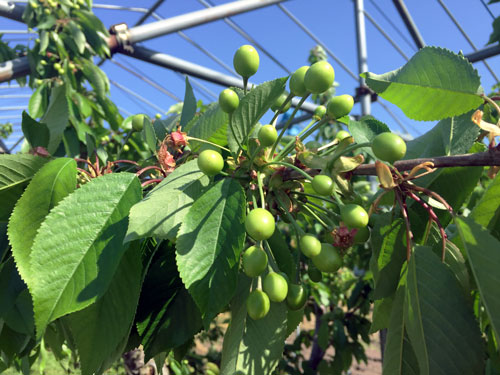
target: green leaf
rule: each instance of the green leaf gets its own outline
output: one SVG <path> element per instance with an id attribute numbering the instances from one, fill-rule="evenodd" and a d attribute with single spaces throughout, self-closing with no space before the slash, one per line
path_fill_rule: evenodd
<path id="1" fill-rule="evenodd" d="M 415 120 L 432 121 L 460 115 L 478 107 L 483 101 L 478 95 L 482 91 L 478 72 L 465 57 L 455 54 L 448 50 L 435 47 L 424 47 L 417 52 L 404 66 L 396 70 L 380 75 L 372 73 L 364 73 L 360 75 L 365 78 L 368 86 L 383 98 L 395 104 L 402 109 L 406 116 Z"/>
<path id="2" fill-rule="evenodd" d="M 67 25 L 71 38 L 75 44 L 80 54 L 84 54 L 85 48 L 86 39 L 84 34 L 78 26 L 74 21 L 69 21 Z"/>
<path id="3" fill-rule="evenodd" d="M 171 132 L 174 131 L 179 123 L 180 116 L 178 115 L 172 115 L 164 119 L 157 119 L 153 124 L 153 128 L 154 126 L 156 136 L 158 140 L 162 140 L 165 138 L 166 134 Z"/>
<path id="4" fill-rule="evenodd" d="M 263 83 L 249 91 L 240 101 L 239 106 L 232 115 L 232 120 L 229 127 L 233 129 L 234 133 L 230 129 L 227 131 L 229 148 L 235 153 L 238 149 L 238 142 L 243 143 L 260 119 L 269 109 L 276 100 L 284 91 L 288 76 Z"/>
<path id="5" fill-rule="evenodd" d="M 145 116 L 144 120 L 143 129 L 141 133 L 143 139 L 146 144 L 152 153 L 155 153 L 157 149 L 157 140 L 156 136 L 155 131 L 149 117 Z"/>
<path id="6" fill-rule="evenodd" d="M 83 309 L 98 300 L 106 291 L 115 273 L 122 255 L 126 249 L 123 244 L 130 207 L 141 198 L 142 192 L 139 180 L 134 174 L 126 173 L 104 175 L 92 180 L 65 198 L 49 214 L 42 224 L 34 241 L 31 256 L 31 273 L 36 276 L 36 281 L 30 277 L 27 283 L 33 297 L 36 325 L 38 338 L 42 335 L 48 323 L 66 314 Z"/>
<path id="7" fill-rule="evenodd" d="M 27 154 L 17 154 L 13 155 L 7 154 L 0 155 L 0 156 L 0 200 L 2 203 L 0 206 L 0 221 L 6 222 L 17 201 L 22 194 L 26 186 L 38 169 L 51 159 Z"/>
<path id="8" fill-rule="evenodd" d="M 58 148 L 65 129 L 68 124 L 69 113 L 68 106 L 65 96 L 66 94 L 66 87 L 64 84 L 53 88 L 51 92 L 49 105 L 47 110 L 41 121 L 46 124 L 49 130 L 50 138 L 48 148 L 49 153 L 53 154 Z"/>
<path id="9" fill-rule="evenodd" d="M 406 259 L 406 239 L 405 226 L 402 218 L 398 218 L 393 221 L 391 211 L 378 217 L 372 232 L 371 240 L 373 252 L 370 262 L 370 268 L 373 274 L 375 285 L 373 299 L 379 299 L 392 296 L 396 290 L 400 277 L 401 268 Z"/>
<path id="10" fill-rule="evenodd" d="M 389 128 L 386 124 L 371 117 L 364 117 L 359 121 L 349 120 L 348 128 L 350 133 L 354 139 L 356 143 L 361 144 L 359 143 L 371 142 L 375 136 L 381 133 L 386 132 L 390 132 Z M 364 147 L 357 151 L 363 151 L 367 153 L 375 159 L 376 158 L 372 151 L 371 147 Z"/>
<path id="11" fill-rule="evenodd" d="M 197 107 L 197 103 L 193 91 L 192 87 L 189 81 L 188 77 L 186 77 L 186 87 L 184 99 L 180 121 L 180 127 L 184 127 L 192 120 L 195 115 Z M 183 131 L 188 131 L 189 129 L 187 128 Z"/>
<path id="12" fill-rule="evenodd" d="M 159 238 L 172 240 L 176 238 L 178 230 L 194 200 L 200 196 L 209 182 L 209 178 L 200 171 L 195 160 L 194 160 L 180 166 L 157 186 L 140 202 L 131 208 L 130 221 L 126 241 L 130 241 L 136 239 L 150 236 L 154 236 Z"/>
<path id="13" fill-rule="evenodd" d="M 493 30 L 490 36 L 489 40 L 487 44 L 491 44 L 495 43 L 500 42 L 500 17 L 498 17 L 494 19 L 492 26 Z M 490 0 L 490 4 L 492 3 Z"/>
<path id="14" fill-rule="evenodd" d="M 413 254 L 408 267 L 406 304 L 405 305 L 405 316 L 408 334 L 419 364 L 420 374 L 424 375 L 437 374 L 469 374 L 474 375 L 483 373 L 484 363 L 481 334 L 474 316 L 454 275 L 428 247 L 417 246 Z"/>
<path id="15" fill-rule="evenodd" d="M 49 143 L 50 135 L 49 129 L 46 124 L 38 122 L 31 117 L 23 110 L 22 117 L 22 129 L 23 133 L 31 148 L 42 147 L 47 148 Z"/>
<path id="16" fill-rule="evenodd" d="M 44 113 L 47 107 L 48 91 L 48 85 L 46 81 L 37 88 L 30 98 L 29 102 L 28 107 L 29 112 L 33 118 L 37 118 L 41 117 Z M 24 115 L 24 110 L 23 113 Z"/>
<path id="17" fill-rule="evenodd" d="M 250 375 L 270 375 L 282 357 L 286 337 L 287 317 L 287 309 L 284 303 L 272 303 L 268 314 L 263 318 L 255 321 L 247 316 L 246 301 L 249 294 L 251 280 L 243 274 L 238 281 L 238 290 L 231 304 L 231 322 L 224 337 L 220 375 L 232 375 L 240 373 Z"/>
<path id="18" fill-rule="evenodd" d="M 136 319 L 138 332 L 141 337 L 141 342 L 144 347 L 146 355 L 149 358 L 165 351 L 181 346 L 201 330 L 202 326 L 201 314 L 193 299 L 185 288 L 179 276 L 175 261 L 175 248 L 162 246 L 158 251 L 147 273 L 143 286 Z"/>
<path id="19" fill-rule="evenodd" d="M 482 301 L 490 319 L 493 328 L 496 334 L 496 337 L 500 337 L 500 294 L 498 286 L 500 285 L 500 275 L 498 271 L 500 266 L 500 242 L 495 238 L 485 229 L 478 224 L 469 217 L 465 218 L 457 218 L 456 221 L 460 236 L 464 244 L 465 249 L 467 253 L 468 261 L 481 296 Z"/>
<path id="20" fill-rule="evenodd" d="M 418 362 L 406 332 L 406 324 L 404 312 L 406 288 L 403 280 L 396 293 L 392 310 L 388 318 L 389 326 L 388 324 L 387 339 L 384 354 L 383 371 L 383 375 L 419 375 Z"/>
<path id="21" fill-rule="evenodd" d="M 23 333 L 32 336 L 34 335 L 34 326 L 32 302 L 26 286 L 16 269 L 14 261 L 11 258 L 0 266 L 0 320 L 4 320 L 7 325 L 16 332 Z"/>
<path id="22" fill-rule="evenodd" d="M 226 132 L 228 121 L 228 115 L 222 111 L 217 103 L 212 103 L 202 115 L 198 117 L 189 130 L 189 136 L 205 140 L 224 146 L 227 144 L 227 139 Z M 191 149 L 196 150 L 201 146 L 201 142 L 190 141 Z"/>
<path id="23" fill-rule="evenodd" d="M 82 71 L 85 77 L 96 92 L 99 98 L 105 97 L 109 84 L 106 77 L 103 77 L 101 70 L 97 66 L 90 62 L 84 60 L 83 67 Z"/>
<path id="24" fill-rule="evenodd" d="M 27 282 L 32 275 L 30 271 L 30 256 L 34 240 L 40 226 L 52 208 L 56 206 L 63 198 L 72 193 L 76 186 L 77 165 L 73 159 L 63 158 L 58 158 L 44 165 L 35 175 L 22 196 L 18 201 L 9 220 L 8 233 L 13 255 L 22 278 Z"/>
<path id="25" fill-rule="evenodd" d="M 493 236 L 500 240 L 500 174 L 498 174 L 494 180 L 489 184 L 485 192 L 479 202 L 474 208 L 470 216 L 479 224 L 488 229 Z"/>
<path id="26" fill-rule="evenodd" d="M 193 203 L 180 227 L 176 244 L 177 254 L 176 259 L 179 272 L 184 284 L 189 291 L 202 313 L 204 325 L 208 327 L 211 321 L 229 302 L 236 291 L 240 254 L 243 249 L 246 231 L 244 226 L 246 197 L 240 183 L 233 179 L 224 179 L 215 184 Z"/>
<path id="27" fill-rule="evenodd" d="M 92 375 L 99 369 L 103 370 L 103 366 L 114 353 L 131 329 L 139 298 L 142 280 L 141 247 L 136 243 L 131 245 L 128 251 L 124 254 L 106 293 L 94 304 L 82 310 L 68 316 L 69 324 L 76 343 L 82 366 L 82 375 Z"/>
<path id="28" fill-rule="evenodd" d="M 390 323 L 390 316 L 393 304 L 394 297 L 388 297 L 380 299 L 374 301 L 372 317 L 372 321 L 370 329 L 370 333 L 373 333 L 388 327 Z"/>
<path id="29" fill-rule="evenodd" d="M 297 266 L 292 255 L 291 250 L 282 234 L 279 230 L 275 230 L 273 234 L 267 241 L 280 271 L 285 272 L 290 279 L 290 281 L 294 279 L 296 274 Z"/>

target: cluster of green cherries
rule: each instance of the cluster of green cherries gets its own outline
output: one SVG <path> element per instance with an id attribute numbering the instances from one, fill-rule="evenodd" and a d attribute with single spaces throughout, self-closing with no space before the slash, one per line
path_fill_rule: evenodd
<path id="1" fill-rule="evenodd" d="M 263 318 L 268 314 L 271 301 L 279 303 L 285 301 L 289 309 L 294 310 L 302 309 L 307 299 L 307 292 L 301 284 L 291 282 L 286 274 L 279 271 L 271 259 L 271 270 L 262 279 L 262 275 L 269 267 L 269 258 L 264 246 L 269 249 L 266 241 L 273 235 L 275 228 L 275 218 L 266 208 L 253 208 L 247 215 L 245 221 L 246 232 L 257 243 L 244 251 L 242 258 L 243 273 L 252 278 L 258 278 L 257 286 L 250 294 L 247 300 L 247 313 L 254 320 Z M 312 282 L 320 281 L 322 276 L 321 272 L 330 273 L 336 272 L 342 265 L 342 257 L 336 248 L 328 243 L 322 243 L 312 234 L 300 233 L 299 247 L 302 254 L 310 260 L 314 267 L 309 267 L 309 276 Z M 317 94 L 323 93 L 331 87 L 334 81 L 334 70 L 327 61 L 319 61 L 310 66 L 303 66 L 292 74 L 289 81 L 289 87 L 292 94 L 303 98 L 310 93 Z M 338 200 L 341 219 L 346 227 L 359 230 L 354 242 L 364 242 L 369 238 L 368 222 L 370 217 L 362 206 L 355 204 L 344 204 Z M 389 132 L 380 134 L 373 140 L 372 147 L 376 156 L 380 159 L 391 163 L 403 157 L 406 151 L 406 146 L 403 140 L 395 134 Z M 249 77 L 255 74 L 259 66 L 259 55 L 251 45 L 244 45 L 237 50 L 233 60 L 234 68 L 243 78 L 245 88 Z M 335 119 L 348 115 L 352 109 L 354 101 L 351 95 L 340 95 L 330 99 L 326 107 L 320 105 L 314 114 L 320 118 L 327 114 L 330 118 Z M 224 166 L 224 160 L 219 152 L 209 149 L 201 152 L 197 160 L 199 169 L 208 176 L 213 176 L 221 172 Z M 318 174 L 311 179 L 311 186 L 319 196 L 335 196 L 333 179 L 329 176 L 324 174 Z M 230 115 L 239 107 L 239 98 L 237 93 L 229 88 L 220 92 L 219 105 L 222 110 Z M 273 123 L 261 127 L 258 134 L 258 139 L 261 147 L 275 147 L 278 139 L 277 131 Z M 287 95 L 283 94 L 271 109 L 283 112 L 288 109 L 284 105 Z M 336 137 L 339 141 L 351 135 L 345 131 L 339 131 Z"/>

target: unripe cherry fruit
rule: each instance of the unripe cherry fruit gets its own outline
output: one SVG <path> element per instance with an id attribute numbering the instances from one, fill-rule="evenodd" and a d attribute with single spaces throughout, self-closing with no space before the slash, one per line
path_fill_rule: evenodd
<path id="1" fill-rule="evenodd" d="M 270 212 L 265 209 L 261 208 L 256 208 L 250 211 L 245 220 L 245 227 L 248 234 L 256 241 L 265 240 L 269 238 L 273 235 L 275 228 L 275 221 L 273 216 Z"/>
<path id="2" fill-rule="evenodd" d="M 236 51 L 233 60 L 233 64 L 236 71 L 240 75 L 245 78 L 248 78 L 256 73 L 259 67 L 260 60 L 258 53 L 253 46 L 249 45 L 243 45 Z"/>
<path id="3" fill-rule="evenodd" d="M 335 272 L 342 266 L 343 262 L 341 257 L 339 253 L 335 247 L 331 245 L 326 243 L 322 243 L 320 253 L 316 256 L 312 258 L 312 261 L 317 268 L 321 271 L 331 273 Z"/>
<path id="4" fill-rule="evenodd" d="M 348 204 L 341 207 L 340 210 L 341 215 L 341 219 L 347 227 L 352 228 L 360 228 L 368 226 L 369 218 L 368 213 L 364 209 L 364 208 L 356 204 Z"/>
<path id="5" fill-rule="evenodd" d="M 304 78 L 304 82 L 306 87 L 311 93 L 316 94 L 320 94 L 328 90 L 332 86 L 335 77 L 335 73 L 333 67 L 326 61 L 319 61 L 310 66 L 310 67 L 307 71 Z"/>
<path id="6" fill-rule="evenodd" d="M 296 96 L 301 97 L 305 96 L 308 92 L 308 91 L 304 83 L 304 78 L 306 73 L 310 66 L 303 66 L 298 69 L 292 74 L 290 78 L 289 83 L 290 92 Z"/>
<path id="7" fill-rule="evenodd" d="M 239 104 L 239 98 L 237 94 L 233 90 L 229 89 L 225 89 L 220 93 L 219 98 L 219 105 L 223 112 L 228 113 L 228 114 L 232 113 L 238 108 Z"/>
<path id="8" fill-rule="evenodd" d="M 300 248 L 302 252 L 306 257 L 311 258 L 319 254 L 321 250 L 321 243 L 317 238 L 312 235 L 311 235 L 305 234 L 307 235 L 302 236 L 299 243 L 300 244 Z"/>
<path id="9" fill-rule="evenodd" d="M 255 246 L 251 246 L 244 252 L 242 257 L 243 269 L 245 274 L 250 277 L 256 277 L 260 275 L 267 267 L 268 259 L 267 255 L 265 251 Z"/>
<path id="10" fill-rule="evenodd" d="M 341 130 L 337 132 L 335 138 L 340 141 L 348 137 L 350 137 L 350 133 L 345 130 Z"/>
<path id="11" fill-rule="evenodd" d="M 346 94 L 344 95 L 336 96 L 331 98 L 328 102 L 327 107 L 327 111 L 329 116 L 334 119 L 337 119 L 347 115 L 351 112 L 354 104 L 354 100 L 352 96 Z"/>
<path id="12" fill-rule="evenodd" d="M 288 97 L 288 94 L 285 92 L 281 94 L 271 106 L 271 110 L 275 112 L 281 108 L 281 107 Z M 290 109 L 291 105 L 291 101 L 288 101 L 287 103 L 281 111 L 280 113 L 284 113 Z"/>
<path id="13" fill-rule="evenodd" d="M 145 115 L 143 114 L 137 114 L 133 116 L 132 121 L 132 129 L 137 132 L 138 132 L 142 131 L 144 123 L 145 117 Z"/>
<path id="14" fill-rule="evenodd" d="M 268 295 L 269 299 L 274 302 L 282 302 L 287 297 L 288 291 L 288 284 L 286 280 L 282 275 L 275 272 L 270 272 L 265 278 L 263 284 L 263 288 L 264 292 Z"/>
<path id="15" fill-rule="evenodd" d="M 268 147 L 272 145 L 277 141 L 278 135 L 276 129 L 273 125 L 269 124 L 268 124 L 261 127 L 258 134 L 258 138 L 260 143 L 262 147 Z"/>
<path id="16" fill-rule="evenodd" d="M 266 293 L 260 290 L 255 290 L 250 293 L 247 299 L 246 306 L 248 315 L 254 320 L 262 319 L 268 314 L 270 307 L 270 303 L 269 298 Z"/>
<path id="17" fill-rule="evenodd" d="M 327 113 L 327 110 L 325 106 L 321 105 L 319 105 L 315 110 L 313 115 L 314 119 L 319 120 Z"/>
<path id="18" fill-rule="evenodd" d="M 288 293 L 286 301 L 288 306 L 290 310 L 295 311 L 301 309 L 305 304 L 307 300 L 307 293 L 302 285 L 298 284 L 290 284 L 289 286 Z"/>
<path id="19" fill-rule="evenodd" d="M 332 194 L 334 188 L 333 181 L 329 176 L 325 175 L 317 175 L 313 178 L 312 183 L 312 187 L 317 194 L 324 196 L 328 196 Z"/>
<path id="20" fill-rule="evenodd" d="M 376 157 L 384 161 L 392 163 L 403 158 L 406 153 L 406 144 L 404 140 L 398 135 L 390 132 L 386 132 L 379 134 L 373 139 L 372 144 L 372 149 Z"/>
<path id="21" fill-rule="evenodd" d="M 224 165 L 224 161 L 220 153 L 213 150 L 209 149 L 202 151 L 198 157 L 197 162 L 199 168 L 205 175 L 209 176 L 213 176 L 219 173 L 223 169 Z"/>

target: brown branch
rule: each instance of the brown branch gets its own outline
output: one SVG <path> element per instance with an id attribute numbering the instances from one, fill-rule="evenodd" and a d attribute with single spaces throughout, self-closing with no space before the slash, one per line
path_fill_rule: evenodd
<path id="1" fill-rule="evenodd" d="M 434 168 L 454 167 L 477 166 L 500 166 L 500 149 L 496 147 L 485 152 L 472 154 L 468 154 L 436 157 L 432 158 L 421 158 L 398 161 L 393 164 L 400 171 L 407 171 L 422 163 L 429 161 L 434 163 Z M 351 172 L 355 175 L 376 175 L 375 164 L 363 164 Z"/>

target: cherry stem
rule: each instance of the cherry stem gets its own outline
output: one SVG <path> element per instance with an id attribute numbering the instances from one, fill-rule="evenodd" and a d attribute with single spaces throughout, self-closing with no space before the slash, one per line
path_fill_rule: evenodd
<path id="1" fill-rule="evenodd" d="M 271 150 L 270 155 L 273 155 L 277 145 L 279 144 L 284 134 L 291 124 L 292 121 L 298 111 L 309 95 L 309 94 L 304 95 L 299 102 L 290 116 L 288 120 L 283 127 L 278 137 Z M 293 98 L 293 94 L 290 94 L 289 97 L 292 96 Z"/>
<path id="2" fill-rule="evenodd" d="M 82 173 L 86 175 L 90 178 L 93 178 L 91 174 L 87 171 L 81 168 L 77 167 L 77 170 Z"/>
<path id="3" fill-rule="evenodd" d="M 258 186 L 261 202 L 261 206 L 264 210 L 265 208 L 265 198 L 263 190 L 262 177 L 263 174 L 259 172 L 257 174 L 257 178 Z"/>
<path id="4" fill-rule="evenodd" d="M 121 160 L 116 160 L 113 162 L 111 163 L 114 165 L 121 163 L 132 164 L 136 166 L 138 166 L 140 165 L 136 162 L 131 160 L 123 159 L 119 159 Z"/>
<path id="5" fill-rule="evenodd" d="M 226 151 L 229 152 L 231 151 L 228 148 L 224 147 L 212 142 L 194 137 L 188 136 L 187 135 L 187 140 L 191 140 L 196 141 L 202 143 L 208 144 Z M 234 136 L 234 131 L 233 134 Z"/>
<path id="6" fill-rule="evenodd" d="M 294 96 L 292 93 L 290 93 L 277 111 L 275 111 L 275 112 L 272 119 L 271 118 L 270 124 L 273 124 L 274 126 L 274 123 L 277 119 L 279 115 L 288 103 Z"/>
<path id="7" fill-rule="evenodd" d="M 404 201 L 400 191 L 399 190 L 395 190 L 395 195 L 398 202 L 405 222 L 406 228 L 406 236 L 407 258 L 407 262 L 409 262 L 411 255 L 411 248 L 412 240 L 413 236 L 411 230 L 406 203 Z"/>
<path id="8" fill-rule="evenodd" d="M 263 241 L 264 249 L 268 255 L 269 263 L 270 264 L 273 271 L 279 272 L 280 270 L 274 258 L 274 255 L 270 246 L 267 241 Z"/>
<path id="9" fill-rule="evenodd" d="M 328 230 L 332 229 L 334 226 L 332 221 L 328 218 L 323 215 L 325 214 L 321 212 L 313 207 L 310 207 L 306 204 L 302 204 L 301 206 L 314 218 L 322 225 Z M 320 213 L 322 216 L 322 218 L 319 217 Z M 327 220 L 329 223 L 328 225 L 326 222 Z"/>
<path id="10" fill-rule="evenodd" d="M 279 161 L 272 161 L 267 163 L 266 162 L 265 166 L 270 165 L 281 165 L 292 169 L 304 176 L 305 178 L 310 180 L 311 182 L 313 178 L 306 172 L 290 163 Z"/>
<path id="11" fill-rule="evenodd" d="M 408 191 L 407 194 L 413 199 L 417 202 L 428 212 L 430 219 L 436 223 L 440 231 L 442 239 L 442 254 L 441 259 L 443 263 L 445 261 L 446 247 L 446 242 L 447 236 L 442 225 L 441 224 L 439 219 L 432 208 L 432 207 L 411 191 Z"/>
<path id="12" fill-rule="evenodd" d="M 428 189 L 418 186 L 414 185 L 410 185 L 412 189 L 416 190 L 436 199 L 442 203 L 453 217 L 455 214 L 452 207 L 451 207 L 445 199 L 438 194 Z"/>
<path id="13" fill-rule="evenodd" d="M 149 170 L 156 170 L 160 172 L 164 177 L 166 177 L 166 173 L 160 167 L 156 166 L 152 165 L 154 166 L 148 166 L 141 169 L 137 172 L 136 171 L 136 176 L 139 176 L 145 172 Z"/>
<path id="14" fill-rule="evenodd" d="M 158 183 L 164 180 L 162 179 L 151 179 L 146 181 L 141 184 L 141 188 L 142 186 L 143 188 L 149 185 L 154 183 Z"/>

